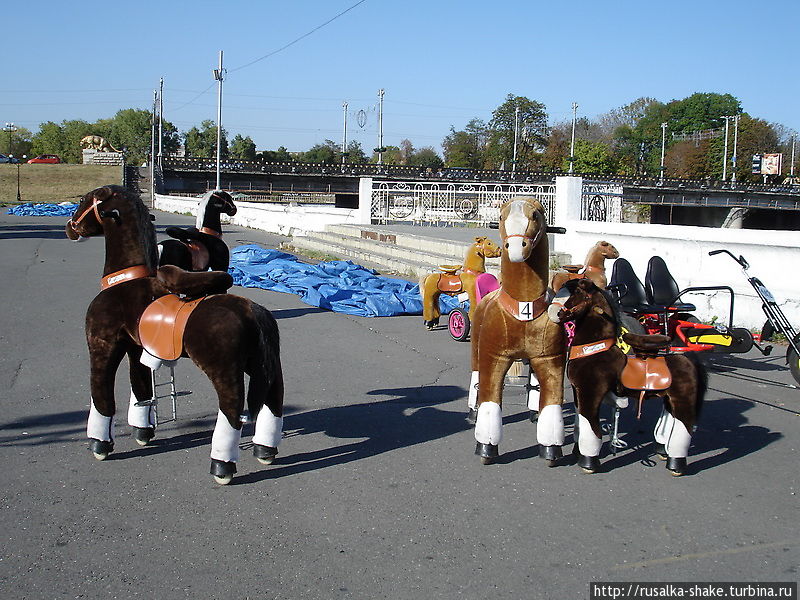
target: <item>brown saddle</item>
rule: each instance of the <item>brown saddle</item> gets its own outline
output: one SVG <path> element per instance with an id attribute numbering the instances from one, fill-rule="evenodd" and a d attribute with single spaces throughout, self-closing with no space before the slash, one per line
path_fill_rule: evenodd
<path id="1" fill-rule="evenodd" d="M 442 292 L 449 294 L 456 294 L 463 291 L 463 284 L 459 275 L 453 273 L 448 272 L 440 274 L 437 284 L 437 289 Z"/>
<path id="2" fill-rule="evenodd" d="M 663 335 L 642 335 L 630 333 L 625 333 L 622 340 L 633 348 L 634 356 L 626 356 L 627 361 L 620 376 L 620 382 L 626 389 L 642 391 L 663 391 L 670 387 L 672 379 L 670 371 L 664 356 L 657 356 L 658 352 L 668 347 L 670 343 L 670 337 Z"/>
<path id="3" fill-rule="evenodd" d="M 146 308 L 139 321 L 139 336 L 142 347 L 150 354 L 163 360 L 176 360 L 183 355 L 183 333 L 189 317 L 198 304 L 204 300 L 206 296 L 192 300 L 185 300 L 174 294 L 168 294 L 157 299 Z"/>

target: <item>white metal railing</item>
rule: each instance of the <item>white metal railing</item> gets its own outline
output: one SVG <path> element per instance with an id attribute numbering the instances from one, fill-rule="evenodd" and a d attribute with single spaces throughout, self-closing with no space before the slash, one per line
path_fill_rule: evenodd
<path id="1" fill-rule="evenodd" d="M 499 211 L 502 204 L 511 198 L 522 195 L 533 196 L 543 204 L 548 223 L 551 224 L 555 210 L 555 185 L 551 183 L 502 184 L 444 183 L 404 181 L 393 182 L 375 181 L 372 187 L 370 216 L 373 222 L 382 223 L 402 221 L 431 224 L 472 224 L 482 226 L 499 220 Z"/>

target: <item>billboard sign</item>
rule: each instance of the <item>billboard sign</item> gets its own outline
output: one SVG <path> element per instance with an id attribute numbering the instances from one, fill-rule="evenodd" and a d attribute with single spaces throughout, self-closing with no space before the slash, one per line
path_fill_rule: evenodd
<path id="1" fill-rule="evenodd" d="M 774 154 L 764 154 L 761 163 L 761 175 L 781 175 L 782 161 L 782 153 L 776 153 Z"/>

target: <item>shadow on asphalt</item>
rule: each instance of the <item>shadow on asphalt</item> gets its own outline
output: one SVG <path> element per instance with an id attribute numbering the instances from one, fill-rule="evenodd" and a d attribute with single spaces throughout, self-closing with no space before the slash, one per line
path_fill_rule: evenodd
<path id="1" fill-rule="evenodd" d="M 67 239 L 64 225 L 2 225 L 0 228 L 0 239 L 20 239 L 24 238 L 45 239 Z M 68 217 L 64 217 L 65 224 Z"/>
<path id="2" fill-rule="evenodd" d="M 321 433 L 332 439 L 359 439 L 351 443 L 327 446 L 318 450 L 278 456 L 271 468 L 238 476 L 233 480 L 232 485 L 242 485 L 340 465 L 442 438 L 467 430 L 471 427 L 466 421 L 464 411 L 453 412 L 439 409 L 438 405 L 465 398 L 465 389 L 457 386 L 427 386 L 421 387 L 372 390 L 368 395 L 389 395 L 394 397 L 387 400 L 344 406 L 331 407 L 289 415 L 285 419 L 285 437 Z"/>

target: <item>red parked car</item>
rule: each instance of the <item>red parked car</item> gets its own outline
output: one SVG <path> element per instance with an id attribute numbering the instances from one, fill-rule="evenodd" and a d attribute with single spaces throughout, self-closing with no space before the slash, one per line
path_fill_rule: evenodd
<path id="1" fill-rule="evenodd" d="M 28 164 L 58 164 L 62 162 L 59 156 L 50 154 L 44 154 L 28 160 Z"/>

